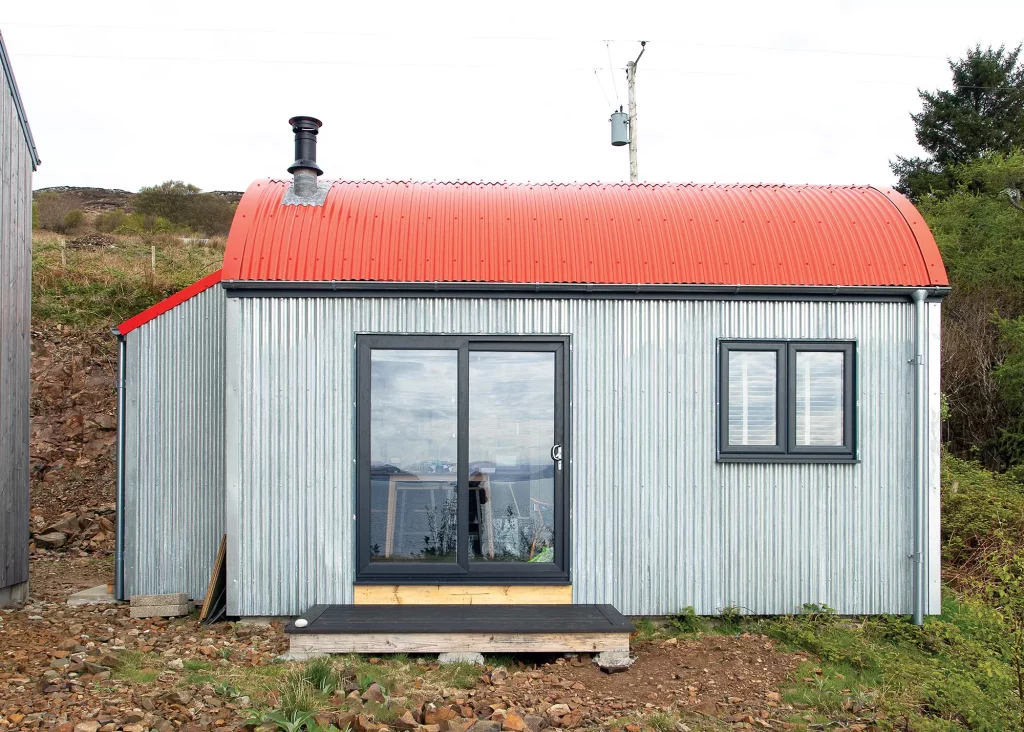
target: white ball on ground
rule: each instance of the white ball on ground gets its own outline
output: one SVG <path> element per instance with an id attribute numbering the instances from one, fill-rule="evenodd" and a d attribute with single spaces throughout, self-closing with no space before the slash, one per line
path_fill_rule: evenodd
<path id="1" fill-rule="evenodd" d="M 308 621 L 303 618 L 299 618 L 294 623 L 295 627 L 299 628 L 303 628 L 308 625 Z"/>

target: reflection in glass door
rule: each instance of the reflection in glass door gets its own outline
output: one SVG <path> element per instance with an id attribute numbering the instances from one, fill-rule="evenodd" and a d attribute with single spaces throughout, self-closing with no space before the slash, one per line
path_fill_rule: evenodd
<path id="1" fill-rule="evenodd" d="M 371 506 L 370 529 L 371 554 L 374 561 L 399 561 L 422 560 L 441 562 L 456 562 L 457 536 L 457 387 L 458 350 L 404 350 L 376 349 L 371 352 L 371 392 L 370 457 Z"/>
<path id="2" fill-rule="evenodd" d="M 554 505 L 554 464 L 551 448 L 555 445 L 555 356 L 554 352 L 470 351 L 469 356 L 469 535 L 470 561 L 553 562 L 554 556 L 555 516 Z"/>

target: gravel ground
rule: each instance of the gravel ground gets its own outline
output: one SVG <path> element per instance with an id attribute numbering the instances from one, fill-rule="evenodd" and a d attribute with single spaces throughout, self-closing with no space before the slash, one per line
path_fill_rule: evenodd
<path id="1" fill-rule="evenodd" d="M 54 729 L 66 732 L 233 729 L 243 726 L 248 706 L 279 706 L 285 678 L 301 672 L 301 665 L 276 661 L 288 644 L 280 626 L 230 623 L 202 626 L 196 618 L 133 620 L 124 606 L 67 607 L 67 594 L 109 580 L 112 566 L 110 557 L 74 557 L 49 553 L 32 559 L 33 598 L 25 608 L 0 612 L 0 729 Z M 678 729 L 743 728 L 784 729 L 793 710 L 781 702 L 778 689 L 806 657 L 777 651 L 772 641 L 762 636 L 745 635 L 633 642 L 637 661 L 627 673 L 604 674 L 585 656 L 487 659 L 501 667 L 468 671 L 468 682 L 456 688 L 449 668 L 437 666 L 432 658 L 371 659 L 347 657 L 334 660 L 342 685 L 323 705 L 320 721 L 351 726 L 355 732 L 382 729 L 381 718 L 393 729 L 414 729 L 429 721 L 424 732 L 492 732 L 525 729 L 613 727 L 633 732 L 649 727 L 643 720 L 667 712 Z M 364 692 L 366 675 L 380 679 L 387 695 L 385 713 Z"/>

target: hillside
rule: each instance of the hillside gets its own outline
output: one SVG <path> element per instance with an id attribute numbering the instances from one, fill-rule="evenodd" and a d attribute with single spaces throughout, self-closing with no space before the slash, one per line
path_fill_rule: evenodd
<path id="1" fill-rule="evenodd" d="M 54 194 L 66 197 L 73 201 L 75 207 L 90 212 L 104 212 L 118 209 L 130 213 L 133 200 L 138 194 L 118 189 L 109 189 L 90 187 L 59 186 L 38 189 L 33 192 L 33 196 L 37 197 L 41 194 Z M 243 192 L 233 191 L 212 191 L 209 193 L 223 198 L 233 204 L 237 204 Z"/>

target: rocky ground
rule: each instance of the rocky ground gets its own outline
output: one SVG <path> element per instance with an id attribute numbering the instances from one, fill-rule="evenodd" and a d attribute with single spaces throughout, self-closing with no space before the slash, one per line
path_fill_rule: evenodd
<path id="1" fill-rule="evenodd" d="M 251 715 L 250 708 L 279 709 L 295 703 L 295 695 L 311 683 L 309 665 L 276 660 L 288 645 L 280 626 L 224 623 L 203 627 L 196 618 L 133 620 L 124 606 L 67 607 L 67 594 L 111 579 L 110 557 L 43 553 L 32 562 L 32 601 L 21 610 L 0 611 L 0 729 L 51 729 L 74 732 L 241 728 Z M 792 728 L 793 708 L 781 702 L 778 689 L 806 657 L 780 652 L 763 636 L 742 635 L 634 642 L 635 665 L 625 673 L 603 674 L 586 656 L 489 658 L 490 667 L 441 667 L 432 657 L 368 659 L 352 656 L 333 660 L 337 687 L 313 693 L 310 702 L 322 724 L 349 725 L 353 731 L 424 728 L 424 732 L 522 732 L 550 727 L 565 729 L 614 728 L 634 732 L 651 727 L 703 729 L 734 726 L 767 729 Z"/>
<path id="2" fill-rule="evenodd" d="M 33 338 L 30 454 L 31 458 L 31 525 L 34 551 L 57 550 L 68 552 L 107 553 L 113 548 L 114 492 L 114 461 L 116 430 L 116 342 L 107 332 L 86 333 L 57 326 L 34 329 Z"/>

